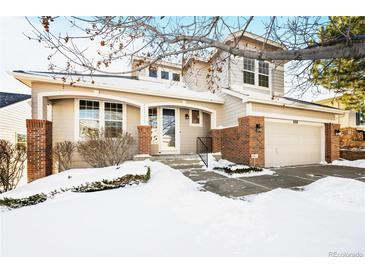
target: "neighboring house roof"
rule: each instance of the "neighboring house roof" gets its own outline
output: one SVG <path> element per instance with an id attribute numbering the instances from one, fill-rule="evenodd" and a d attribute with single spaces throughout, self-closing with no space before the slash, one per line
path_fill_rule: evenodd
<path id="1" fill-rule="evenodd" d="M 254 92 L 250 92 L 250 94 L 246 94 L 241 92 L 230 89 L 222 89 L 223 92 L 232 96 L 242 99 L 243 102 L 252 102 L 271 105 L 275 105 L 294 108 L 323 112 L 341 114 L 345 112 L 342 110 L 334 107 L 326 106 L 315 103 L 310 102 L 288 97 L 281 96 L 277 97 L 277 96 L 272 99 L 271 96 L 265 94 Z"/>
<path id="2" fill-rule="evenodd" d="M 0 108 L 1 108 L 23 101 L 31 98 L 31 95 L 15 93 L 4 92 L 0 92 Z"/>
<path id="3" fill-rule="evenodd" d="M 223 104 L 225 101 L 218 96 L 210 92 L 199 92 L 177 84 L 170 84 L 157 82 L 153 82 L 145 80 L 139 80 L 131 77 L 121 76 L 104 75 L 98 74 L 94 75 L 80 74 L 67 74 L 36 71 L 14 71 L 9 73 L 17 79 L 30 87 L 32 81 L 36 81 L 63 84 L 69 84 L 73 81 L 73 86 L 87 87 L 95 89 L 105 89 L 117 91 L 134 93 L 148 95 L 182 99 L 215 103 Z M 66 83 L 65 81 L 61 78 L 66 78 Z M 81 81 L 76 81 L 79 77 Z"/>

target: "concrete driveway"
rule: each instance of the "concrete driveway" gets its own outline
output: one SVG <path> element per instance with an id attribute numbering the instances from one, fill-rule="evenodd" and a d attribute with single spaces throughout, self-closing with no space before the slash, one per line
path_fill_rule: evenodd
<path id="1" fill-rule="evenodd" d="M 211 171 L 196 171 L 192 170 L 184 172 L 185 175 L 202 185 L 203 189 L 228 197 L 237 197 L 269 191 L 276 188 L 296 188 L 304 186 L 324 177 L 331 176 L 347 178 L 351 178 L 365 182 L 365 168 L 359 168 L 330 165 L 308 165 L 306 166 L 302 166 L 275 168 L 270 169 L 275 171 L 275 175 L 267 175 L 252 177 L 229 178 Z"/>

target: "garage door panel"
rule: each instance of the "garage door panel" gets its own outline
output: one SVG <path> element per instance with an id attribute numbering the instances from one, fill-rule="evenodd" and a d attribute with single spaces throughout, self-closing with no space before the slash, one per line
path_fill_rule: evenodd
<path id="1" fill-rule="evenodd" d="M 295 124 L 284 122 L 265 121 L 265 166 L 283 166 L 290 165 L 313 164 L 321 162 L 321 127 L 319 126 L 306 125 L 302 124 Z"/>

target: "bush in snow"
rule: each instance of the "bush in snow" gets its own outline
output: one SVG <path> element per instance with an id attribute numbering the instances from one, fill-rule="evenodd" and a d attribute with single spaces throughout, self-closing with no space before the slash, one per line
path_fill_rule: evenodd
<path id="1" fill-rule="evenodd" d="M 43 202 L 47 200 L 47 195 L 43 193 L 39 193 L 41 194 L 37 194 L 24 198 L 6 198 L 0 199 L 0 206 L 6 206 L 6 207 L 14 209 L 14 208 L 18 208 L 26 206 L 33 205 Z"/>
<path id="2" fill-rule="evenodd" d="M 20 207 L 38 204 L 43 202 L 47 200 L 47 198 L 52 198 L 56 195 L 69 191 L 76 192 L 93 192 L 106 190 L 124 187 L 124 186 L 142 183 L 147 183 L 150 178 L 151 170 L 150 172 L 150 167 L 147 167 L 147 171 L 146 174 L 134 174 L 136 175 L 128 174 L 112 180 L 105 180 L 97 181 L 76 186 L 68 188 L 62 188 L 58 190 L 55 190 L 47 194 L 42 193 L 33 195 L 25 198 L 9 198 L 5 197 L 0 200 L 0 206 L 4 206 L 10 209 L 20 208 Z"/>
<path id="3" fill-rule="evenodd" d="M 72 160 L 72 155 L 73 153 L 76 149 L 76 145 L 74 142 L 68 141 L 65 141 L 61 142 L 57 142 L 53 148 L 53 156 L 56 161 L 57 161 L 58 165 L 58 172 L 64 171 L 69 169 L 71 168 Z"/>
<path id="4" fill-rule="evenodd" d="M 26 147 L 22 144 L 16 144 L 14 145 L 9 142 L 5 140 L 0 140 L 0 193 L 14 189 L 18 184 L 23 174 L 24 167 L 24 163 L 26 159 Z"/>
<path id="5" fill-rule="evenodd" d="M 72 188 L 71 191 L 76 192 L 92 192 L 105 190 L 118 188 L 133 184 L 146 183 L 150 178 L 150 167 L 148 167 L 148 170 L 146 174 L 142 175 L 136 175 L 128 174 L 113 180 L 107 180 L 97 181 L 90 183 L 88 183 Z"/>
<path id="6" fill-rule="evenodd" d="M 115 165 L 119 165 L 130 157 L 130 150 L 131 146 L 135 141 L 130 133 L 125 133 L 121 131 L 113 132 L 106 131 L 103 129 L 89 129 L 91 128 L 85 130 L 84 135 L 85 135 L 84 140 L 79 142 L 77 147 L 78 151 L 85 161 L 93 167 L 105 167 Z"/>
<path id="7" fill-rule="evenodd" d="M 227 166 L 229 167 L 215 167 L 212 169 L 222 171 L 230 175 L 233 174 L 239 174 L 253 172 L 259 172 L 263 170 L 262 168 L 256 167 L 238 168 L 234 168 Z"/>

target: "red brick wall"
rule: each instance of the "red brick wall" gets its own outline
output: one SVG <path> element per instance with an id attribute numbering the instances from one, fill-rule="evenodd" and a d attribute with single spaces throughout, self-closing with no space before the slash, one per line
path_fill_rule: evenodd
<path id="1" fill-rule="evenodd" d="M 265 164 L 264 135 L 264 117 L 251 116 L 247 116 L 238 119 L 238 126 L 228 128 L 211 130 L 211 133 L 213 145 L 213 152 L 218 152 L 220 147 L 223 158 L 233 162 L 249 165 L 264 166 Z M 250 154 L 258 154 L 258 159 L 252 159 Z M 260 129 L 256 132 L 256 124 L 260 124 Z"/>
<path id="2" fill-rule="evenodd" d="M 339 159 L 340 155 L 340 136 L 335 134 L 335 130 L 340 130 L 340 125 L 338 124 L 326 123 L 325 126 L 325 158 L 326 162 L 330 163 L 335 160 Z"/>
<path id="3" fill-rule="evenodd" d="M 222 130 L 218 129 L 213 129 L 212 131 L 211 129 L 210 135 L 212 138 L 212 153 L 221 152 L 221 134 Z"/>
<path id="4" fill-rule="evenodd" d="M 26 121 L 27 131 L 27 165 L 28 183 L 29 183 L 35 180 L 52 174 L 52 122 L 45 120 L 41 120 L 29 119 Z"/>
<path id="5" fill-rule="evenodd" d="M 138 140 L 139 150 L 139 154 L 147 154 L 151 155 L 151 146 L 152 130 L 150 125 L 139 125 L 138 127 L 137 125 L 138 131 Z"/>
<path id="6" fill-rule="evenodd" d="M 243 155 L 244 163 L 253 166 L 255 162 L 255 166 L 265 166 L 265 150 L 264 146 L 265 142 L 264 125 L 264 117 L 252 116 L 246 116 L 238 119 L 239 123 L 238 130 L 239 130 L 239 134 L 243 136 L 242 143 L 244 148 Z M 253 154 L 258 154 L 258 159 L 252 159 L 251 156 Z M 256 125 L 260 125 L 260 129 L 256 129 Z"/>
<path id="7" fill-rule="evenodd" d="M 237 163 L 244 163 L 243 154 L 244 147 L 242 145 L 242 135 L 241 137 L 238 130 L 238 126 L 234 127 L 232 127 L 221 129 L 221 144 L 222 144 L 221 148 L 222 158 Z"/>

